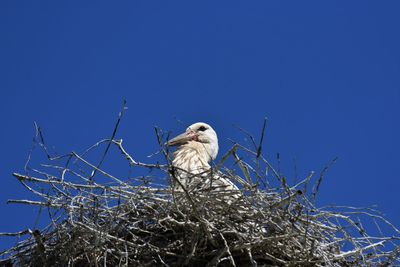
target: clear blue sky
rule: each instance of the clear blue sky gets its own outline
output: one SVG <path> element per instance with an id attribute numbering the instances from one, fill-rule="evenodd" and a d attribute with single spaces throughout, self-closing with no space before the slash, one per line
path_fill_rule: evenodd
<path id="1" fill-rule="evenodd" d="M 300 175 L 304 177 L 310 170 L 320 171 L 333 157 L 338 156 L 339 160 L 328 172 L 321 188 L 319 203 L 361 206 L 377 205 L 395 225 L 400 225 L 399 197 L 400 181 L 400 1 L 136 1 L 0 1 L 0 114 L 2 123 L 0 165 L 0 232 L 21 230 L 33 226 L 38 209 L 4 203 L 11 198 L 29 198 L 30 194 L 10 175 L 14 171 L 22 171 L 34 136 L 33 121 L 37 121 L 43 129 L 49 145 L 55 145 L 57 152 L 80 151 L 100 139 L 110 135 L 123 98 L 127 99 L 129 109 L 122 123 L 118 137 L 124 139 L 128 150 L 141 161 L 157 149 L 153 125 L 178 133 L 184 129 L 175 118 L 187 124 L 202 120 L 213 125 L 219 135 L 222 153 L 231 145 L 227 138 L 244 139 L 232 125 L 237 124 L 258 136 L 264 116 L 268 117 L 264 151 L 268 158 L 274 159 L 277 152 L 281 154 L 282 167 L 289 180 L 293 177 L 294 158 Z M 0 249 L 11 245 L 10 240 L 0 238 Z"/>

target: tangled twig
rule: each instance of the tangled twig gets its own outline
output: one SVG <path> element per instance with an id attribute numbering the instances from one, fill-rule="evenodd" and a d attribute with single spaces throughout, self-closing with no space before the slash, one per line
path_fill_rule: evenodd
<path id="1" fill-rule="evenodd" d="M 13 233 L 0 233 L 0 236 L 28 236 L 1 254 L 0 265 L 31 266 L 234 266 L 388 266 L 400 264 L 399 230 L 374 209 L 346 207 L 316 207 L 313 201 L 317 191 L 306 194 L 306 188 L 311 187 L 312 173 L 294 186 L 289 186 L 284 177 L 277 172 L 261 153 L 261 148 L 255 146 L 254 150 L 236 143 L 212 172 L 221 174 L 240 184 L 241 196 L 237 201 L 225 201 L 224 195 L 230 192 L 188 192 L 178 195 L 170 187 L 168 181 L 171 177 L 171 168 L 168 157 L 168 151 L 160 147 L 166 159 L 166 164 L 149 164 L 136 161 L 123 146 L 123 141 L 114 139 L 115 130 L 111 139 L 101 140 L 81 154 L 73 152 L 63 156 L 48 157 L 49 163 L 40 165 L 40 169 L 29 168 L 30 174 L 13 173 L 14 177 L 35 196 L 35 200 L 25 199 L 9 200 L 9 203 L 41 206 L 48 209 L 49 225 L 40 231 L 28 229 Z M 148 174 L 129 179 L 118 177 L 103 169 L 105 154 L 112 150 L 111 145 L 128 161 L 129 166 Z M 381 233 L 382 229 L 390 231 L 386 236 L 373 236 L 368 234 L 358 217 L 372 220 Z M 99 164 L 92 163 L 86 156 L 106 145 Z M 228 167 L 224 163 L 230 157 L 233 165 Z M 274 179 L 279 185 L 268 187 Z M 39 147 L 48 150 L 42 142 Z M 314 188 L 319 188 L 320 179 Z"/>

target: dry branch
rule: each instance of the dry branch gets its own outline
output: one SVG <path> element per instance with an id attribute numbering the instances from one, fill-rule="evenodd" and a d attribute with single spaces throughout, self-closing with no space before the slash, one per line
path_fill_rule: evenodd
<path id="1" fill-rule="evenodd" d="M 167 150 L 162 147 L 163 136 L 157 136 L 166 164 L 143 163 L 134 159 L 123 146 L 122 140 L 115 140 L 117 124 L 110 139 L 101 140 L 81 154 L 72 152 L 64 156 L 53 157 L 49 155 L 40 130 L 38 136 L 39 147 L 45 150 L 49 162 L 40 166 L 40 170 L 27 166 L 28 174 L 13 173 L 14 177 L 34 195 L 35 199 L 8 200 L 12 203 L 40 206 L 48 209 L 49 225 L 40 231 L 28 229 L 13 233 L 0 233 L 0 236 L 28 236 L 9 249 L 0 253 L 4 260 L 0 260 L 0 266 L 101 266 L 392 266 L 400 264 L 399 250 L 400 231 L 374 209 L 346 207 L 316 207 L 313 202 L 317 190 L 308 195 L 305 190 L 311 187 L 312 173 L 294 186 L 288 186 L 285 178 L 278 173 L 260 152 L 265 128 L 265 121 L 258 147 L 252 137 L 254 150 L 236 143 L 211 173 L 222 174 L 241 185 L 241 197 L 236 201 L 225 201 L 230 192 L 206 192 L 185 190 L 184 194 L 174 193 L 167 181 L 173 178 Z M 113 148 L 137 170 L 158 171 L 156 176 L 139 176 L 133 179 L 118 177 L 102 169 L 107 155 Z M 373 236 L 368 234 L 359 221 L 358 216 L 363 216 L 364 221 L 370 219 L 380 229 L 392 229 L 384 236 Z M 101 159 L 98 163 L 91 162 L 86 156 L 90 153 L 96 153 L 104 145 L 106 150 L 100 151 Z M 234 166 L 227 166 L 223 163 L 231 158 Z M 279 183 L 278 187 L 269 187 L 271 180 Z M 317 189 L 322 177 L 316 184 Z M 269 176 L 267 170 L 272 170 Z"/>

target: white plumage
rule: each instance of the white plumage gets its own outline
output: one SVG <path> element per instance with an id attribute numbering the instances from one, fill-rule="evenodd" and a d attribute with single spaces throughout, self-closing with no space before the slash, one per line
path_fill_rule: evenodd
<path id="1" fill-rule="evenodd" d="M 216 158 L 218 151 L 218 141 L 217 134 L 211 126 L 203 122 L 199 122 L 193 124 L 187 128 L 185 132 L 179 135 L 167 142 L 167 146 L 179 146 L 174 153 L 172 164 L 175 170 L 173 179 L 174 191 L 183 191 L 183 188 L 188 191 L 192 191 L 199 190 L 213 192 L 225 193 L 237 195 L 239 191 L 235 184 L 218 174 L 214 173 L 209 163 Z"/>

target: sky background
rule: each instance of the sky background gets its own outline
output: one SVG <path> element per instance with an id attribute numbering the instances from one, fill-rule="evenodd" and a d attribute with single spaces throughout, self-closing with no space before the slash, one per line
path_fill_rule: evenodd
<path id="1" fill-rule="evenodd" d="M 110 136 L 123 99 L 127 100 L 127 109 L 116 137 L 123 138 L 127 149 L 138 160 L 149 161 L 147 156 L 157 150 L 154 125 L 178 134 L 193 122 L 204 121 L 212 125 L 219 135 L 221 156 L 231 145 L 228 137 L 244 143 L 244 136 L 232 125 L 239 125 L 259 138 L 264 117 L 268 118 L 264 144 L 264 155 L 273 162 L 279 152 L 282 163 L 281 168 L 291 182 L 296 164 L 299 178 L 303 178 L 312 170 L 318 172 L 337 155 L 339 160 L 327 173 L 321 187 L 318 205 L 332 204 L 360 206 L 376 205 L 395 225 L 400 226 L 400 137 L 400 1 L 394 1 L 161 1 L 57 1 L 0 1 L 0 116 L 1 120 L 0 189 L 0 232 L 12 232 L 34 227 L 37 208 L 6 204 L 7 199 L 32 197 L 10 174 L 15 171 L 22 172 L 34 135 L 33 121 L 43 128 L 47 144 L 53 146 L 58 153 L 81 152 L 96 141 Z M 13 244 L 12 240 L 0 237 L 0 250 Z"/>

